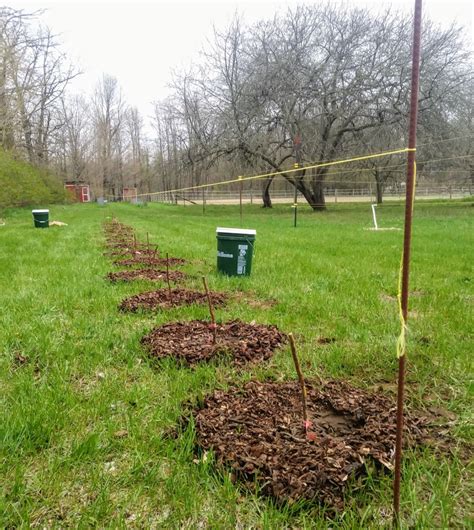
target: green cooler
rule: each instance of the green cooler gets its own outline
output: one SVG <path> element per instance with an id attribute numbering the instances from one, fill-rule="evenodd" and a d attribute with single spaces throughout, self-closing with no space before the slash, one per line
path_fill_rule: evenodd
<path id="1" fill-rule="evenodd" d="M 251 272 L 253 252 L 256 235 L 256 230 L 218 227 L 216 230 L 217 244 L 217 270 L 229 276 L 249 276 Z"/>
<path id="2" fill-rule="evenodd" d="M 33 217 L 34 221 L 34 226 L 38 228 L 48 228 L 49 226 L 49 210 L 47 209 L 39 209 L 35 210 L 32 210 Z"/>

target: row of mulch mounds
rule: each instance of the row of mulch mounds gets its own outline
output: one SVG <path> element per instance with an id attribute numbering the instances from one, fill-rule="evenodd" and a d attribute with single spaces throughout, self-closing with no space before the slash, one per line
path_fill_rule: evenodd
<path id="1" fill-rule="evenodd" d="M 228 391 L 216 391 L 206 398 L 203 405 L 193 410 L 197 449 L 214 451 L 218 464 L 232 471 L 231 476 L 253 489 L 258 481 L 260 492 L 281 502 L 292 502 L 302 500 L 317 501 L 337 510 L 343 509 L 343 500 L 349 479 L 366 473 L 366 464 L 374 462 L 383 468 L 392 469 L 396 429 L 396 405 L 394 400 L 381 392 L 373 393 L 356 388 L 343 381 L 326 381 L 322 387 L 307 385 L 308 417 L 311 422 L 310 432 L 306 431 L 302 420 L 300 390 L 298 382 L 279 383 L 251 381 L 242 388 L 234 388 Z M 412 447 L 426 438 L 426 420 L 407 413 L 405 417 L 405 442 Z"/>
<path id="2" fill-rule="evenodd" d="M 144 292 L 124 299 L 119 306 L 119 310 L 133 312 L 148 310 L 165 309 L 186 305 L 207 303 L 207 298 L 206 293 L 194 290 L 179 288 L 173 289 L 161 289 L 153 291 Z M 227 295 L 223 293 L 213 292 L 209 293 L 213 306 L 216 307 L 224 305 L 227 299 Z"/>
<path id="3" fill-rule="evenodd" d="M 165 282 L 167 279 L 167 270 L 151 269 L 134 269 L 132 270 L 127 270 L 115 272 L 111 272 L 107 274 L 107 279 L 112 282 L 129 282 L 139 280 L 158 281 Z M 169 271 L 168 275 L 170 282 L 178 282 L 188 277 L 185 273 L 178 271 Z"/>
<path id="4" fill-rule="evenodd" d="M 176 322 L 169 323 L 154 330 L 142 339 L 142 343 L 151 356 L 157 358 L 172 357 L 185 364 L 192 366 L 200 362 L 206 362 L 219 357 L 229 357 L 235 365 L 242 365 L 249 362 L 261 362 L 271 357 L 276 349 L 287 339 L 275 326 L 250 324 L 236 320 L 231 322 L 215 325 L 216 339 L 214 343 L 214 327 L 207 321 Z M 154 253 L 137 251 L 139 243 L 133 241 L 135 252 L 128 258 L 116 259 L 115 264 L 120 266 L 135 267 L 134 269 L 108 273 L 107 277 L 111 282 L 140 280 L 167 281 L 167 272 L 152 266 L 180 265 L 186 262 L 179 258 L 160 258 L 155 248 Z M 165 309 L 179 306 L 206 303 L 208 296 L 203 292 L 179 288 L 163 289 L 141 293 L 123 300 L 119 307 L 123 311 L 135 312 L 141 310 Z M 111 247 L 108 251 L 120 256 L 129 254 L 130 235 L 122 234 L 118 246 L 114 246 L 114 241 L 111 235 L 109 242 Z M 227 297 L 224 293 L 211 292 L 210 297 L 214 306 L 220 306 L 226 303 Z M 181 271 L 169 271 L 169 281 L 177 282 L 187 277 Z M 150 268 L 138 268 L 141 266 Z"/>
<path id="5" fill-rule="evenodd" d="M 194 366 L 199 363 L 221 358 L 229 358 L 234 365 L 241 366 L 247 363 L 263 362 L 271 357 L 276 349 L 280 347 L 286 340 L 286 335 L 280 332 L 276 326 L 251 323 L 246 323 L 239 320 L 216 324 L 216 342 L 213 341 L 213 325 L 206 321 L 196 320 L 185 322 L 172 322 L 158 327 L 142 338 L 141 343 L 153 358 L 161 359 L 171 357 L 189 366 Z"/>
<path id="6" fill-rule="evenodd" d="M 188 277 L 185 273 L 178 271 L 168 271 L 156 268 L 160 266 L 175 266 L 184 264 L 186 260 L 179 258 L 160 258 L 156 248 L 152 249 L 149 244 L 139 243 L 133 235 L 133 229 L 114 220 L 105 227 L 108 250 L 105 254 L 109 257 L 114 258 L 114 264 L 118 266 L 135 267 L 133 270 L 129 270 L 107 273 L 107 279 L 112 282 L 129 282 L 137 280 L 159 281 L 164 282 L 168 280 L 171 282 L 178 282 Z"/>
<path id="7" fill-rule="evenodd" d="M 376 463 L 379 467 L 392 469 L 396 427 L 396 403 L 382 392 L 372 393 L 356 388 L 343 381 L 328 381 L 321 385 L 307 385 L 309 427 L 302 422 L 300 386 L 297 382 L 281 383 L 251 381 L 242 388 L 233 388 L 228 391 L 216 391 L 205 399 L 204 404 L 192 411 L 196 434 L 196 449 L 202 451 L 213 450 L 219 465 L 231 470 L 233 478 L 254 489 L 257 482 L 262 493 L 281 502 L 318 501 L 336 510 L 343 509 L 343 501 L 349 479 L 365 473 L 367 464 Z M 206 321 L 196 320 L 188 322 L 172 322 L 155 328 L 140 341 L 151 357 L 159 359 L 171 357 L 189 366 L 226 357 L 236 366 L 266 361 L 287 339 L 275 326 L 245 323 L 239 320 L 213 325 Z M 124 299 L 119 308 L 124 311 L 163 309 L 196 303 L 205 304 L 208 297 L 202 292 L 175 288 L 145 292 Z M 112 256 L 131 256 L 117 260 L 116 264 L 126 266 L 157 266 L 165 264 L 167 260 L 157 257 L 157 251 L 140 253 L 135 242 L 130 248 L 130 241 L 124 233 L 119 242 L 109 250 Z M 150 268 L 121 271 L 107 275 L 111 281 L 142 279 L 160 281 L 166 281 L 166 271 Z M 405 443 L 412 446 L 426 438 L 426 420 L 407 413 L 405 417 Z M 212 292 L 211 297 L 214 306 L 223 305 L 227 299 L 223 294 Z M 169 279 L 176 282 L 186 276 L 179 271 L 169 271 Z"/>

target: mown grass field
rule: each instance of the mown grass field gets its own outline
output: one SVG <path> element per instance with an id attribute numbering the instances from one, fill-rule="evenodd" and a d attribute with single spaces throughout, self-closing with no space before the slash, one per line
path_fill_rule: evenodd
<path id="1" fill-rule="evenodd" d="M 180 417 L 185 402 L 199 399 L 210 391 L 253 378 L 294 379 L 295 375 L 288 347 L 280 350 L 268 364 L 238 372 L 224 363 L 187 370 L 170 361 L 156 365 L 144 355 L 138 340 L 155 325 L 177 319 L 207 318 L 207 307 L 184 308 L 156 314 L 121 315 L 116 308 L 122 298 L 154 287 L 146 282 L 111 285 L 103 277 L 114 268 L 104 253 L 103 222 L 114 215 L 122 222 L 133 226 L 143 241 L 148 233 L 160 250 L 192 261 L 185 269 L 196 276 L 188 284 L 201 289 L 201 274 L 207 275 L 211 289 L 242 293 L 217 313 L 219 319 L 238 318 L 273 324 L 296 335 L 305 376 L 342 377 L 358 385 L 394 391 L 396 365 L 395 344 L 399 329 L 396 295 L 402 231 L 370 231 L 371 215 L 368 205 L 342 205 L 317 215 L 301 207 L 297 230 L 292 227 L 292 212 L 286 205 L 267 212 L 256 206 L 244 207 L 244 226 L 258 230 L 252 277 L 243 279 L 221 277 L 215 273 L 216 226 L 239 226 L 238 207 L 230 206 L 197 207 L 113 204 L 101 208 L 96 205 L 51 206 L 51 218 L 68 223 L 66 227 L 34 230 L 29 209 L 10 210 L 3 215 L 7 225 L 0 227 L 0 405 L 1 409 L 0 528 L 20 527 L 261 528 L 378 528 L 391 525 L 391 475 L 372 475 L 354 484 L 345 511 L 329 523 L 318 505 L 277 506 L 232 484 L 226 473 L 216 472 L 211 460 L 199 461 L 193 451 L 193 433 L 190 428 L 174 439 L 166 435 Z M 472 523 L 472 478 L 467 467 L 466 444 L 471 439 L 474 260 L 472 202 L 416 205 L 413 239 L 407 401 L 410 407 L 441 410 L 441 420 L 450 422 L 453 439 L 451 453 L 441 456 L 428 449 L 405 454 L 402 496 L 404 528 L 467 527 Z M 379 226 L 403 227 L 403 207 L 392 204 L 378 208 Z M 335 338 L 330 344 L 318 344 L 319 337 Z"/>

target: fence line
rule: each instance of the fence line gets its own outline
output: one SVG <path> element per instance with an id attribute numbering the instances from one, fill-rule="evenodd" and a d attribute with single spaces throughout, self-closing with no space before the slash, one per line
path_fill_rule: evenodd
<path id="1" fill-rule="evenodd" d="M 179 193 L 165 192 L 159 195 L 155 194 L 143 194 L 136 198 L 132 197 L 129 202 L 138 203 L 155 202 L 173 204 L 238 204 L 240 200 L 240 190 L 205 189 L 207 190 L 197 190 L 183 191 Z M 324 187 L 325 203 L 370 202 L 376 202 L 376 186 L 368 186 L 353 188 L 339 188 L 328 185 Z M 456 199 L 473 196 L 473 186 L 421 186 L 416 187 L 416 200 L 433 199 Z M 272 190 L 270 194 L 273 203 L 294 203 L 294 190 L 292 186 L 291 189 L 279 190 Z M 242 189 L 242 202 L 246 204 L 260 204 L 262 200 L 261 189 Z M 404 186 L 383 189 L 383 200 L 402 200 L 405 196 L 405 190 Z M 304 201 L 302 194 L 298 192 L 298 197 Z"/>

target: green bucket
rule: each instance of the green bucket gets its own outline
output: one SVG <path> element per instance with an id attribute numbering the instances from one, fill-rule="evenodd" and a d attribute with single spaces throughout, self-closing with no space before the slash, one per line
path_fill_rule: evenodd
<path id="1" fill-rule="evenodd" d="M 48 228 L 49 226 L 49 210 L 47 209 L 40 209 L 36 210 L 32 210 L 33 217 L 34 221 L 34 226 L 38 228 Z"/>
<path id="2" fill-rule="evenodd" d="M 249 276 L 251 272 L 253 252 L 256 235 L 256 230 L 217 227 L 216 231 L 217 243 L 217 270 L 220 272 L 229 276 Z"/>

